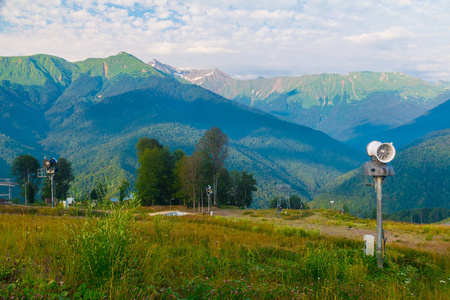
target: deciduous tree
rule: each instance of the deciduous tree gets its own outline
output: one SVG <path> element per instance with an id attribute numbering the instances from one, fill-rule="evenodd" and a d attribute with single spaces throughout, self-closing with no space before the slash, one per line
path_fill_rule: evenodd
<path id="1" fill-rule="evenodd" d="M 129 188 L 130 188 L 131 184 L 128 180 L 124 179 L 123 179 L 120 184 L 119 189 L 119 201 L 123 201 Z"/>
<path id="2" fill-rule="evenodd" d="M 65 158 L 60 158 L 57 160 L 58 172 L 54 175 L 55 191 L 55 197 L 58 199 L 65 199 L 71 186 L 71 183 L 74 179 L 71 162 Z"/>
<path id="3" fill-rule="evenodd" d="M 181 159 L 179 171 L 181 187 L 184 192 L 189 198 L 192 202 L 194 211 L 197 197 L 201 192 L 202 174 L 202 157 L 199 152 L 195 152 L 190 156 L 185 156 Z"/>
<path id="4" fill-rule="evenodd" d="M 209 129 L 199 141 L 196 146 L 196 148 L 203 156 L 206 161 L 211 167 L 213 175 L 214 201 L 214 205 L 217 206 L 218 204 L 217 188 L 218 182 L 218 173 L 220 169 L 224 166 L 225 161 L 228 156 L 228 148 L 229 140 L 226 134 L 221 131 L 218 127 L 213 127 Z"/>
<path id="5" fill-rule="evenodd" d="M 138 153 L 138 161 L 140 166 L 137 171 L 138 174 L 135 186 L 139 197 L 143 200 L 143 205 L 166 204 L 171 198 L 173 182 L 174 168 L 174 160 L 167 146 L 162 148 L 158 141 L 153 139 L 141 138 L 136 146 Z"/>
<path id="6" fill-rule="evenodd" d="M 257 189 L 256 184 L 257 183 L 253 176 L 254 175 L 246 171 L 241 172 L 241 173 L 239 185 L 239 196 L 240 200 L 239 202 L 239 206 L 245 206 L 247 207 L 251 205 L 253 198 L 253 192 L 258 190 Z"/>

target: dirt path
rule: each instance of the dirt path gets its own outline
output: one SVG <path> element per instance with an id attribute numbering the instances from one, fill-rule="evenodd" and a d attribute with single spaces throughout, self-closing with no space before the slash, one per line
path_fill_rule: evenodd
<path id="1" fill-rule="evenodd" d="M 348 216 L 348 220 L 340 221 L 336 217 L 324 215 L 319 211 L 310 212 L 310 215 L 292 220 L 282 214 L 282 219 L 272 210 L 254 210 L 232 209 L 222 209 L 214 207 L 211 209 L 213 217 L 217 216 L 235 218 L 248 218 L 257 222 L 270 220 L 278 225 L 300 227 L 310 230 L 317 230 L 321 235 L 328 236 L 332 236 L 363 241 L 365 235 L 373 235 L 376 239 L 376 224 L 367 225 L 367 220 L 363 220 Z M 385 236 L 387 239 L 386 246 L 405 247 L 423 251 L 448 255 L 450 252 L 450 227 L 445 225 L 432 225 L 435 232 L 425 233 L 423 228 L 428 225 L 413 225 L 393 222 L 385 226 Z M 202 213 L 184 209 L 177 207 L 178 211 L 182 211 L 192 214 L 201 215 Z M 175 210 L 150 213 L 148 215 L 167 214 Z M 299 214 L 298 211 L 292 211 L 291 215 Z M 206 209 L 203 214 L 208 214 Z"/>
<path id="2" fill-rule="evenodd" d="M 268 219 L 272 219 L 279 224 L 297 227 L 302 227 L 309 230 L 315 230 L 319 231 L 321 235 L 328 236 L 342 237 L 344 238 L 363 241 L 365 235 L 373 235 L 376 239 L 376 224 L 371 225 L 367 225 L 365 220 L 354 218 L 355 220 L 338 222 L 332 217 L 324 216 L 320 212 L 316 211 L 310 216 L 293 220 L 280 219 L 275 213 L 270 211 L 260 216 L 258 210 L 245 210 L 229 209 L 215 209 L 214 215 L 228 217 L 249 218 L 256 220 L 263 218 Z M 443 225 L 431 225 L 433 229 L 427 234 L 424 228 L 428 225 L 415 225 L 391 222 L 384 226 L 386 240 L 386 246 L 405 247 L 417 250 L 448 255 L 450 254 L 450 227 Z"/>

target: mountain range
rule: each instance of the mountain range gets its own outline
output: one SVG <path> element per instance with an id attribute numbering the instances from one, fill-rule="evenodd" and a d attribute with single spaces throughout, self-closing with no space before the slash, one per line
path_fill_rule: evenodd
<path id="1" fill-rule="evenodd" d="M 37 55 L 25 57 L 1 57 L 0 62 L 0 89 L 1 101 L 0 112 L 2 116 L 0 123 L 1 142 L 0 171 L 1 176 L 8 176 L 8 166 L 17 155 L 27 153 L 42 159 L 44 155 L 67 158 L 72 162 L 76 177 L 75 188 L 88 190 L 99 180 L 107 178 L 112 184 L 124 178 L 133 181 L 137 164 L 135 145 L 140 137 L 146 136 L 157 139 L 172 150 L 179 148 L 190 154 L 205 131 L 214 126 L 218 127 L 229 136 L 231 149 L 227 167 L 231 169 L 246 170 L 253 173 L 259 184 L 255 198 L 264 200 L 276 194 L 275 184 L 284 183 L 291 185 L 294 190 L 308 198 L 320 187 L 357 166 L 361 162 L 362 154 L 321 132 L 302 126 L 284 121 L 264 112 L 226 99 L 176 76 L 164 73 L 126 53 L 121 53 L 104 59 L 89 59 L 79 62 L 71 63 L 61 58 L 47 55 Z"/>
<path id="2" fill-rule="evenodd" d="M 184 79 L 237 102 L 257 108 L 289 121 L 325 132 L 333 138 L 346 142 L 354 146 L 362 146 L 354 141 L 363 140 L 370 140 L 373 135 L 405 124 L 412 121 L 450 98 L 449 82 L 439 82 L 432 84 L 405 74 L 396 72 L 352 72 L 346 75 L 330 74 L 306 75 L 291 77 L 260 78 L 252 80 L 240 80 L 234 79 L 217 69 L 202 70 L 188 69 L 179 69 L 153 59 L 149 64 L 162 71 Z"/>
<path id="3" fill-rule="evenodd" d="M 94 58 L 72 63 L 58 57 L 46 55 L 0 57 L 0 177 L 8 177 L 11 161 L 19 154 L 32 154 L 39 159 L 45 156 L 64 157 L 72 162 L 76 177 L 75 189 L 89 191 L 98 180 L 106 180 L 112 186 L 124 178 L 133 181 L 138 167 L 135 146 L 139 138 L 145 136 L 157 139 L 172 150 L 181 149 L 189 155 L 205 131 L 214 126 L 221 128 L 230 138 L 230 156 L 227 163 L 227 169 L 246 170 L 253 173 L 258 182 L 258 190 L 254 198 L 254 207 L 268 207 L 267 199 L 281 194 L 276 188 L 279 183 L 289 184 L 294 192 L 312 201 L 312 205 L 318 207 L 327 206 L 331 197 L 343 198 L 354 213 L 369 213 L 374 190 L 362 189 L 360 165 L 368 158 L 363 152 L 366 142 L 378 138 L 382 141 L 393 141 L 400 151 L 393 164 L 398 175 L 386 181 L 386 191 L 393 194 L 398 204 L 390 206 L 390 211 L 439 204 L 448 207 L 448 196 L 442 186 L 448 183 L 447 175 L 449 146 L 448 138 L 450 95 L 448 91 L 450 84 L 443 82 L 432 84 L 398 73 L 357 72 L 346 75 L 326 74 L 239 81 L 215 69 L 202 71 L 176 69 L 155 60 L 147 64 L 129 54 L 123 52 L 107 58 Z M 427 173 L 434 183 L 418 184 Z M 442 195 L 444 200 L 436 202 L 437 195 Z M 347 143 L 331 138 L 325 132 Z M 422 172 L 414 172 L 414 168 L 421 168 Z"/>

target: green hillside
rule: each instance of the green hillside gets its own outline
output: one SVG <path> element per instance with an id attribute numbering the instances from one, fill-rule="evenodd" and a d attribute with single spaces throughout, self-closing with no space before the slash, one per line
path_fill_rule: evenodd
<path id="1" fill-rule="evenodd" d="M 408 76 L 402 73 L 374 72 L 352 72 L 346 75 L 331 74 L 305 75 L 297 77 L 289 77 L 261 78 L 254 80 L 243 81 L 237 80 L 229 80 L 228 82 L 234 82 L 229 87 L 221 88 L 219 93 L 227 98 L 233 99 L 238 97 L 251 99 L 254 105 L 264 105 L 271 102 L 278 96 L 287 96 L 288 102 L 300 102 L 303 108 L 309 108 L 312 106 L 334 105 L 343 101 L 348 102 L 359 101 L 363 99 L 373 92 L 386 91 L 399 91 L 399 95 L 402 99 L 411 101 L 420 100 L 426 101 L 435 98 L 444 92 L 443 88 L 437 87 L 422 80 Z M 205 85 L 210 81 L 205 81 Z"/>
<path id="2" fill-rule="evenodd" d="M 136 77 L 159 76 L 165 76 L 160 72 L 131 55 L 121 51 L 118 55 L 112 56 L 105 59 L 101 58 L 90 58 L 83 61 L 74 63 L 79 69 L 80 73 L 86 73 L 91 76 L 104 76 L 110 80 L 114 80 L 119 76 L 127 75 Z"/>
<path id="3" fill-rule="evenodd" d="M 0 57 L 0 81 L 8 81 L 12 84 L 18 84 L 26 86 L 40 85 L 41 86 L 49 81 L 66 86 L 70 84 L 72 77 L 77 71 L 77 67 L 74 65 L 61 58 L 53 56 L 40 54 L 40 55 L 13 57 Z"/>
<path id="4" fill-rule="evenodd" d="M 397 176 L 387 178 L 383 186 L 384 203 L 383 210 L 387 213 L 392 213 L 407 209 L 429 207 L 437 207 L 450 208 L 450 192 L 448 188 L 450 183 L 450 129 L 431 133 L 409 145 L 396 156 L 392 163 Z M 376 205 L 376 198 L 374 189 L 364 185 L 364 180 L 361 169 L 355 169 L 323 188 L 322 193 L 317 196 L 311 204 L 315 207 L 331 207 L 330 201 L 334 200 L 338 207 L 346 207 L 354 214 L 370 216 Z"/>
<path id="5" fill-rule="evenodd" d="M 183 80 L 157 71 L 128 54 L 122 53 L 105 59 L 90 59 L 72 64 L 65 69 L 74 70 L 67 85 L 58 84 L 50 77 L 41 85 L 36 84 L 24 86 L 5 79 L 0 84 L 2 114 L 9 117 L 0 121 L 0 133 L 14 138 L 17 143 L 28 146 L 20 149 L 3 146 L 11 153 L 5 161 L 9 163 L 12 155 L 24 154 L 29 147 L 36 149 L 35 153 L 45 153 L 57 157 L 64 157 L 70 160 L 75 171 L 77 188 L 89 191 L 98 180 L 104 179 L 113 184 L 124 178 L 133 181 L 137 164 L 135 145 L 140 137 L 147 136 L 157 139 L 172 150 L 179 148 L 189 154 L 193 151 L 195 144 L 205 131 L 214 126 L 218 127 L 230 137 L 231 147 L 228 168 L 252 172 L 259 183 L 255 206 L 264 205 L 263 201 L 277 193 L 275 185 L 279 183 L 288 183 L 300 194 L 309 197 L 319 188 L 358 165 L 362 161 L 359 153 L 322 133 L 302 126 L 286 122 L 255 109 L 246 107 L 225 99 L 198 86 L 188 84 Z M 43 68 L 42 74 L 50 73 Z M 31 83 L 30 78 L 22 81 Z"/>

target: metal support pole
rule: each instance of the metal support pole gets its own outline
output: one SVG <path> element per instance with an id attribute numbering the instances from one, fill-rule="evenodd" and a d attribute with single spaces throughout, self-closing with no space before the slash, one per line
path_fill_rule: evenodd
<path id="1" fill-rule="evenodd" d="M 208 213 L 210 213 L 210 212 L 211 202 L 210 204 L 211 200 L 211 196 L 212 195 L 208 194 Z"/>
<path id="2" fill-rule="evenodd" d="M 51 183 L 51 194 L 52 208 L 55 208 L 54 190 L 54 174 L 52 174 L 50 175 Z"/>
<path id="3" fill-rule="evenodd" d="M 377 262 L 378 268 L 383 268 L 383 253 L 382 249 L 383 239 L 382 216 L 382 185 L 383 177 L 382 177 L 376 176 L 378 177 L 374 177 L 376 190 L 377 194 L 377 237 L 376 250 Z"/>

